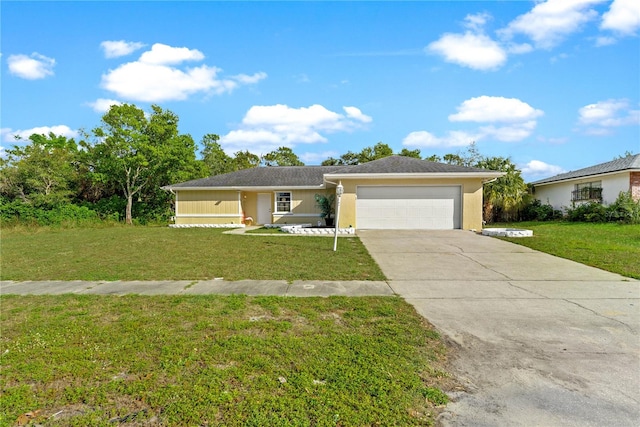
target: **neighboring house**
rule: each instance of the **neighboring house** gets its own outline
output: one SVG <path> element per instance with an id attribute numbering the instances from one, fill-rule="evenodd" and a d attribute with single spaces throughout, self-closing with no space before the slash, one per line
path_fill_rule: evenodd
<path id="1" fill-rule="evenodd" d="M 246 218 L 251 217 L 254 224 L 292 224 L 309 223 L 315 225 L 320 221 L 320 214 L 315 202 L 315 194 L 335 194 L 336 187 L 340 182 L 345 188 L 341 200 L 339 228 L 376 229 L 482 229 L 483 183 L 505 175 L 501 172 L 431 162 L 403 156 L 391 156 L 362 164 L 349 166 L 308 166 L 258 167 L 162 187 L 175 194 L 175 224 L 198 226 L 243 226 Z"/>
<path id="2" fill-rule="evenodd" d="M 640 153 L 604 163 L 533 182 L 534 196 L 543 203 L 552 205 L 556 210 L 569 207 L 576 203 L 594 201 L 608 205 L 616 200 L 620 192 L 631 191 L 634 200 L 640 200 Z"/>

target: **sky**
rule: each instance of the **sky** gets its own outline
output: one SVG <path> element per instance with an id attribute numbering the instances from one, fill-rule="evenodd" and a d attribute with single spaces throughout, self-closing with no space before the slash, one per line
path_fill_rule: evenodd
<path id="1" fill-rule="evenodd" d="M 308 165 L 383 142 L 395 151 L 420 149 L 422 156 L 462 153 L 473 141 L 482 155 L 508 157 L 521 169 L 527 182 L 604 162 L 629 153 L 640 153 L 640 0 L 334 2 L 96 1 L 4 1 L 0 2 L 1 43 L 0 134 L 1 151 L 17 143 L 15 137 L 49 132 L 77 139 L 99 125 L 102 116 L 112 104 L 131 103 L 148 112 L 154 103 L 179 115 L 179 132 L 190 134 L 198 144 L 206 133 L 219 134 L 221 147 L 229 154 L 245 150 L 261 155 L 283 146 L 290 148 Z"/>

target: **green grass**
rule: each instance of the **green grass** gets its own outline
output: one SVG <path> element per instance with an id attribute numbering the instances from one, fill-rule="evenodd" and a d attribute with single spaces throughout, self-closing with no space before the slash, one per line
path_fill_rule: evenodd
<path id="1" fill-rule="evenodd" d="M 333 240 L 325 237 L 298 237 L 227 235 L 218 229 L 171 229 L 167 227 L 135 227 L 74 228 L 70 229 L 38 228 L 32 230 L 4 229 L 1 236 L 2 280 L 197 280 L 221 277 L 227 280 L 255 279 L 262 280 L 383 280 L 386 278 L 358 238 L 339 238 L 337 253 L 333 251 Z"/>
<path id="2" fill-rule="evenodd" d="M 534 236 L 530 238 L 503 238 L 503 239 L 544 252 L 633 278 L 640 279 L 640 225 L 625 225 L 610 223 L 601 224 L 597 223 L 549 222 L 521 222 L 523 223 L 494 224 L 490 227 L 503 227 L 524 228 L 533 230 Z"/>
<path id="3" fill-rule="evenodd" d="M 447 402 L 442 390 L 452 385 L 452 381 L 441 369 L 445 359 L 443 342 L 410 305 L 396 297 L 330 298 L 295 298 L 228 296 L 112 296 L 67 295 L 61 296 L 1 296 L 1 330 L 0 425 L 15 425 L 22 414 L 35 413 L 35 424 L 75 426 L 146 425 L 310 426 L 432 425 L 439 406 Z"/>

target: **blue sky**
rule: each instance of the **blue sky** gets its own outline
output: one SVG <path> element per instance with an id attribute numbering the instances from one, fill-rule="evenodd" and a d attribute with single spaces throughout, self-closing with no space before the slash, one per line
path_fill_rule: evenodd
<path id="1" fill-rule="evenodd" d="M 12 136 L 52 132 L 78 138 L 78 131 L 94 129 L 111 103 L 133 103 L 148 111 L 153 103 L 178 114 L 181 132 L 190 134 L 197 143 L 207 133 L 220 134 L 222 147 L 231 154 L 244 149 L 261 155 L 283 145 L 292 148 L 306 164 L 319 164 L 322 160 L 384 142 L 396 151 L 419 148 L 423 156 L 460 152 L 474 140 L 483 155 L 511 157 L 529 181 L 607 161 L 627 152 L 640 153 L 640 2 L 636 0 L 463 1 L 381 2 L 19 2 L 1 1 L 1 143 L 4 148 L 16 143 Z"/>

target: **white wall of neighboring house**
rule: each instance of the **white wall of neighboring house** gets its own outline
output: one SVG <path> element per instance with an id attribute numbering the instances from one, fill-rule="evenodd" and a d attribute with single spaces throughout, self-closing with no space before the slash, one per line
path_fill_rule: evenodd
<path id="1" fill-rule="evenodd" d="M 630 172 L 622 172 L 602 176 L 594 176 L 581 178 L 563 182 L 552 183 L 535 187 L 535 198 L 539 200 L 544 204 L 548 204 L 552 205 L 554 209 L 564 209 L 572 206 L 571 197 L 572 193 L 576 188 L 577 184 L 592 182 L 597 181 L 601 181 L 602 189 L 603 204 L 608 205 L 615 202 L 620 192 L 625 192 L 630 190 Z"/>

